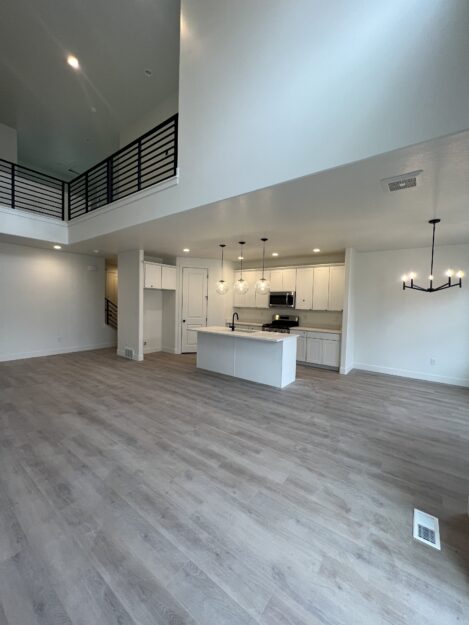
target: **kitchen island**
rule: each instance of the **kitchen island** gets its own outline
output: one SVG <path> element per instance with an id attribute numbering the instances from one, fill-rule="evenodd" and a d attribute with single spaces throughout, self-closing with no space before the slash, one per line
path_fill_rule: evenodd
<path id="1" fill-rule="evenodd" d="M 229 328 L 221 326 L 197 328 L 197 368 L 219 373 L 279 388 L 283 388 L 296 380 L 296 358 L 297 336 L 289 334 L 240 329 L 233 331 Z"/>

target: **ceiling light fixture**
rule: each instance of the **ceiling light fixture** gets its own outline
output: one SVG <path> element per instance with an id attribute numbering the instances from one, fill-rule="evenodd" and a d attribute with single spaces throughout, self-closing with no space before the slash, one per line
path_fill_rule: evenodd
<path id="1" fill-rule="evenodd" d="M 188 248 L 184 248 L 183 251 L 185 253 L 189 253 L 190 251 L 190 249 Z"/>
<path id="2" fill-rule="evenodd" d="M 314 248 L 313 251 L 313 253 L 319 253 L 321 251 L 320 248 Z"/>
<path id="3" fill-rule="evenodd" d="M 264 295 L 270 292 L 270 283 L 265 277 L 265 245 L 268 240 L 267 238 L 260 238 L 263 243 L 262 269 L 262 276 L 256 283 L 255 289 L 257 294 Z"/>
<path id="4" fill-rule="evenodd" d="M 272 255 L 274 257 L 278 257 L 279 255 L 279 253 L 275 252 L 273 252 Z"/>
<path id="5" fill-rule="evenodd" d="M 428 277 L 430 286 L 427 288 L 414 284 L 414 279 L 418 276 L 413 272 L 402 276 L 403 290 L 407 289 L 411 289 L 426 292 L 433 292 L 442 290 L 453 287 L 462 287 L 462 279 L 464 276 L 464 271 L 458 271 L 456 274 L 457 282 L 452 283 L 452 278 L 456 273 L 451 269 L 447 269 L 446 274 L 448 281 L 437 287 L 433 287 L 434 275 L 433 269 L 434 261 L 435 233 L 436 225 L 442 220 L 438 219 L 433 219 L 427 222 L 433 226 L 431 262 L 430 273 Z M 408 280 L 411 283 L 407 284 Z"/>
<path id="6" fill-rule="evenodd" d="M 246 294 L 249 289 L 249 284 L 243 278 L 243 261 L 244 257 L 242 251 L 245 244 L 244 240 L 239 242 L 240 248 L 240 278 L 236 281 L 234 285 L 234 289 L 238 294 L 242 295 Z"/>
<path id="7" fill-rule="evenodd" d="M 224 248 L 227 246 L 224 244 L 220 244 L 219 246 L 221 249 L 221 279 L 217 282 L 216 287 L 216 292 L 221 295 L 225 295 L 229 291 L 229 287 L 227 282 L 223 279 L 224 275 Z"/>
<path id="8" fill-rule="evenodd" d="M 81 67 L 80 66 L 78 59 L 73 55 L 68 55 L 67 59 L 67 63 L 74 69 L 77 70 Z"/>
<path id="9" fill-rule="evenodd" d="M 238 256 L 238 260 L 244 260 L 244 256 Z"/>
<path id="10" fill-rule="evenodd" d="M 61 250 L 62 248 L 62 246 L 57 244 L 53 246 L 53 249 L 57 250 Z"/>

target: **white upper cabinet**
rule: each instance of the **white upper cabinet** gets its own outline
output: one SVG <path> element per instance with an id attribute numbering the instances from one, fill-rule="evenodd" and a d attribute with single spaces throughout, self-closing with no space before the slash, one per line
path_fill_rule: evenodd
<path id="1" fill-rule="evenodd" d="M 281 270 L 271 270 L 271 281 L 270 279 L 271 285 L 270 290 L 273 292 L 279 292 L 283 290 L 283 271 Z"/>
<path id="2" fill-rule="evenodd" d="M 144 288 L 149 289 L 155 289 L 176 290 L 176 282 L 177 280 L 176 267 L 161 265 L 162 264 L 145 261 L 144 264 Z"/>
<path id="3" fill-rule="evenodd" d="M 144 262 L 144 288 L 162 289 L 162 268 L 160 264 L 153 263 L 149 262 Z"/>
<path id="4" fill-rule="evenodd" d="M 271 270 L 270 275 L 271 273 L 271 292 L 286 291 L 296 291 L 296 268 L 288 268 L 286 269 Z"/>
<path id="5" fill-rule="evenodd" d="M 296 271 L 296 309 L 305 310 L 312 310 L 313 286 L 313 280 L 314 268 L 298 268 Z"/>
<path id="6" fill-rule="evenodd" d="M 295 291 L 297 287 L 296 284 L 296 268 L 290 268 L 282 270 L 282 290 L 285 291 L 291 291 L 291 292 Z"/>
<path id="7" fill-rule="evenodd" d="M 162 268 L 162 289 L 169 290 L 176 290 L 176 267 L 164 266 Z"/>
<path id="8" fill-rule="evenodd" d="M 330 266 L 330 273 L 329 296 L 329 301 L 328 310 L 337 311 L 343 310 L 344 298 L 345 276 L 345 266 Z"/>
<path id="9" fill-rule="evenodd" d="M 327 310 L 329 305 L 329 287 L 330 267 L 324 266 L 313 268 L 313 286 L 312 309 L 315 310 Z"/>

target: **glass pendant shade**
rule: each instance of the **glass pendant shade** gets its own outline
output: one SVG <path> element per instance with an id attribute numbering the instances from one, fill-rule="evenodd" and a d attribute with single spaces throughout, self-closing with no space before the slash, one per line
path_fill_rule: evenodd
<path id="1" fill-rule="evenodd" d="M 249 285 L 245 279 L 241 278 L 235 282 L 234 289 L 238 294 L 243 294 L 247 293 L 249 289 Z"/>
<path id="2" fill-rule="evenodd" d="M 255 289 L 257 294 L 268 294 L 270 291 L 270 283 L 266 278 L 262 278 L 257 281 Z"/>
<path id="3" fill-rule="evenodd" d="M 227 282 L 222 279 L 217 282 L 216 287 L 216 292 L 221 295 L 225 295 L 229 290 L 229 286 Z"/>

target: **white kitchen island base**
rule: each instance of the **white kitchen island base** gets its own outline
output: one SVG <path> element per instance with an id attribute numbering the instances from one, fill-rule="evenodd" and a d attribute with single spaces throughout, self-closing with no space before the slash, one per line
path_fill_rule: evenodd
<path id="1" fill-rule="evenodd" d="M 232 331 L 228 328 L 222 327 L 205 327 L 197 329 L 197 368 L 219 373 L 279 388 L 283 388 L 296 380 L 296 357 L 297 337 L 293 335 L 270 332 L 252 332 Z"/>

